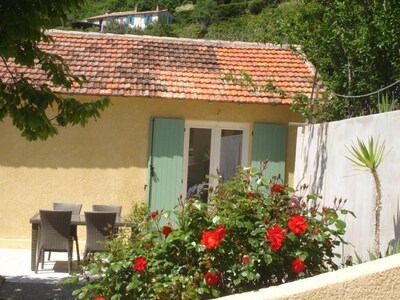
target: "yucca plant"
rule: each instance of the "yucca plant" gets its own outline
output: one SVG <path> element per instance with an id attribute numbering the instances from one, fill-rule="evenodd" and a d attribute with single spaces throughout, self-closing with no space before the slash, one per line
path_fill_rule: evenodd
<path id="1" fill-rule="evenodd" d="M 375 185 L 375 214 L 374 237 L 374 243 L 373 254 L 377 257 L 379 257 L 380 249 L 380 217 L 382 206 L 382 188 L 379 176 L 378 175 L 377 169 L 384 159 L 387 153 L 385 149 L 385 142 L 380 143 L 378 139 L 375 143 L 373 137 L 369 137 L 367 146 L 364 142 L 357 138 L 357 144 L 351 145 L 351 148 L 346 147 L 350 153 L 352 157 L 345 156 L 352 162 L 353 162 L 355 167 L 359 169 L 371 172 Z"/>

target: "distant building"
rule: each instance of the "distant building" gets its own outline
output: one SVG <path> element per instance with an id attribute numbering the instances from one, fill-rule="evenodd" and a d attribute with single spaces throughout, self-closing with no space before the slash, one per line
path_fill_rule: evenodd
<path id="1" fill-rule="evenodd" d="M 108 13 L 88 18 L 85 20 L 89 23 L 100 26 L 102 32 L 108 22 L 117 22 L 125 24 L 133 28 L 134 27 L 144 29 L 147 25 L 157 21 L 161 18 L 165 18 L 165 19 L 168 24 L 172 23 L 174 16 L 167 10 L 160 10 L 158 5 L 156 11 L 144 11 L 140 12 L 136 9 L 133 11 L 118 12 Z"/>

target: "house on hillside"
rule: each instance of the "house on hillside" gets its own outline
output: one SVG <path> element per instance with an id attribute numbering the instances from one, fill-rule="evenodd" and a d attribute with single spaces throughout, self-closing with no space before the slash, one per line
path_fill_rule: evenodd
<path id="1" fill-rule="evenodd" d="M 144 29 L 149 24 L 151 24 L 159 20 L 163 19 L 169 24 L 173 23 L 174 17 L 167 9 L 161 10 L 157 7 L 155 11 L 144 11 L 140 12 L 135 9 L 134 11 L 116 12 L 108 13 L 101 15 L 90 17 L 86 19 L 87 23 L 99 26 L 102 33 L 109 22 L 116 22 L 130 26 L 128 27 Z"/>
<path id="2" fill-rule="evenodd" d="M 88 83 L 66 90 L 55 87 L 55 91 L 67 97 L 73 96 L 82 101 L 94 100 L 100 96 L 110 96 L 112 104 L 96 122 L 92 121 L 85 127 L 62 128 L 57 136 L 45 142 L 26 142 L 9 119 L 0 124 L 0 143 L 8 146 L 0 148 L 0 196 L 2 200 L 2 217 L 0 221 L 0 246 L 29 247 L 29 218 L 41 208 L 51 208 L 53 201 L 83 203 L 82 211 L 90 210 L 92 204 L 123 204 L 122 214 L 128 214 L 132 201 L 147 201 L 153 210 L 171 209 L 197 185 L 208 183 L 207 174 L 219 171 L 224 182 L 233 175 L 237 166 L 260 166 L 262 160 L 268 158 L 270 162 L 266 172 L 266 177 L 278 176 L 284 182 L 292 182 L 295 155 L 296 127 L 289 126 L 289 122 L 303 122 L 302 117 L 290 110 L 289 106 L 295 93 L 311 94 L 312 90 L 314 69 L 288 47 L 253 43 L 213 41 L 76 32 L 50 31 L 54 43 L 41 45 L 42 49 L 62 56 L 74 74 L 86 76 Z M 283 97 L 275 91 L 257 91 L 227 78 L 239 78 L 244 71 L 250 76 L 256 85 L 272 84 L 287 94 Z M 39 68 L 29 69 L 23 68 L 22 72 L 39 84 L 48 79 Z M 0 63 L 0 74 L 6 74 L 4 65 Z"/>

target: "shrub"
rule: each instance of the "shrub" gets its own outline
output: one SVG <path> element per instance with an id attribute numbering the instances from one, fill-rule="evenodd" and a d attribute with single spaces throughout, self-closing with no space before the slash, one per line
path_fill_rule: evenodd
<path id="1" fill-rule="evenodd" d="M 172 212 L 153 212 L 135 228 L 136 233 L 127 240 L 127 234 L 119 234 L 109 245 L 112 252 L 95 254 L 96 261 L 84 267 L 84 276 L 93 280 L 74 292 L 81 299 L 92 299 L 96 297 L 111 299 L 207 299 L 279 284 L 314 275 L 338 268 L 333 259 L 339 255 L 334 253 L 334 247 L 343 242 L 342 237 L 345 231 L 345 223 L 339 219 L 338 213 L 349 213 L 342 208 L 342 203 L 335 208 L 319 207 L 317 195 L 305 195 L 306 185 L 296 191 L 286 186 L 270 183 L 255 170 L 241 169 L 232 180 L 219 185 L 209 193 L 209 202 L 205 203 L 196 199 L 188 199 Z"/>

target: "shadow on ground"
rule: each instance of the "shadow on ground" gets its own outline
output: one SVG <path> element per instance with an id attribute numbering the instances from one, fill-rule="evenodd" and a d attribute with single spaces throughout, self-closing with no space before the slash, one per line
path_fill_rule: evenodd
<path id="1" fill-rule="evenodd" d="M 2 285 L 0 287 L 0 300 L 59 300 L 63 300 L 76 299 L 72 296 L 72 292 L 80 287 L 79 285 L 64 284 L 44 282 L 37 279 L 28 282 L 25 277 L 24 280 L 20 281 L 16 280 L 11 282 L 7 281 Z"/>

